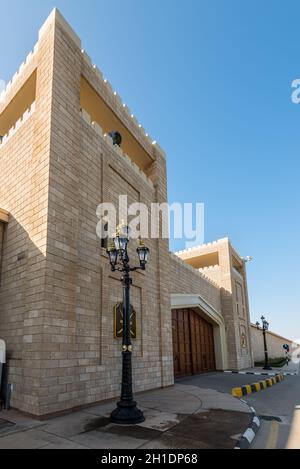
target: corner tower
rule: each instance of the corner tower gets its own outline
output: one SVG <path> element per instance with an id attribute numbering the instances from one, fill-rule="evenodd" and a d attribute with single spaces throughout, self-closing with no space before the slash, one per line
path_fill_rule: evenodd
<path id="1" fill-rule="evenodd" d="M 235 370 L 245 369 L 252 366 L 252 358 L 250 328 L 250 320 L 247 281 L 245 262 L 233 247 L 228 238 L 224 238 L 217 241 L 176 253 L 178 257 L 201 273 L 220 287 L 221 307 L 223 316 L 225 323 L 227 347 L 228 367 Z"/>
<path id="2" fill-rule="evenodd" d="M 55 8 L 40 31 L 38 42 L 0 97 L 0 134 L 3 138 L 0 147 L 0 207 L 10 213 L 4 232 L 0 296 L 0 335 L 6 340 L 9 360 L 9 378 L 13 386 L 12 405 L 34 415 L 43 416 L 118 396 L 120 384 L 120 344 L 113 336 L 113 308 L 122 299 L 118 276 L 110 271 L 105 251 L 96 235 L 96 208 L 102 201 L 118 204 L 118 195 L 127 195 L 128 203 L 167 202 L 165 153 L 152 141 L 81 47 L 81 41 Z M 132 300 L 137 315 L 137 338 L 134 345 L 134 379 L 137 391 L 173 384 L 172 341 L 168 271 L 169 256 L 167 239 L 148 239 L 152 257 L 147 272 L 135 273 Z M 113 145 L 107 133 L 117 129 L 123 136 L 122 149 Z"/>

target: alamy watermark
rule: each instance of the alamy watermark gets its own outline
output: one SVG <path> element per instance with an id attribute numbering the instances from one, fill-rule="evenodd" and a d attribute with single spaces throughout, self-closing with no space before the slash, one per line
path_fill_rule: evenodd
<path id="1" fill-rule="evenodd" d="M 151 203 L 149 207 L 143 203 L 137 202 L 128 204 L 128 195 L 120 195 L 118 205 L 109 202 L 101 203 L 97 208 L 96 213 L 99 220 L 96 229 L 97 236 L 102 239 L 113 237 L 119 224 L 124 224 L 129 226 L 131 238 L 136 239 L 142 238 L 145 239 L 149 238 L 182 239 L 186 239 L 186 248 L 192 247 L 204 243 L 204 203 L 175 203 L 171 204 L 165 203 Z"/>
<path id="2" fill-rule="evenodd" d="M 296 104 L 300 103 L 300 79 L 296 79 L 292 82 L 291 86 L 293 89 L 291 96 L 291 99 L 294 104 Z"/>

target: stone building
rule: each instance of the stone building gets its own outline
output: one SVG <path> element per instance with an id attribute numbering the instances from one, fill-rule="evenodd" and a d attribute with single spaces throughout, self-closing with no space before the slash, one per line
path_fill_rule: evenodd
<path id="1" fill-rule="evenodd" d="M 99 203 L 108 201 L 117 203 L 119 194 L 127 194 L 129 202 L 162 203 L 167 201 L 166 166 L 165 154 L 158 144 L 151 140 L 81 47 L 81 41 L 55 8 L 39 32 L 38 42 L 0 97 L 0 305 L 0 338 L 6 341 L 8 354 L 9 380 L 12 385 L 12 406 L 39 417 L 91 404 L 98 401 L 118 396 L 120 387 L 120 343 L 113 335 L 113 311 L 122 294 L 118 275 L 110 271 L 106 252 L 95 232 L 97 222 L 96 209 Z M 148 239 L 147 243 L 151 251 L 151 259 L 146 272 L 135 272 L 132 293 L 132 303 L 137 315 L 137 337 L 135 341 L 133 358 L 135 391 L 172 385 L 174 376 L 228 368 L 238 369 L 251 365 L 251 346 L 249 338 L 249 313 L 245 264 L 226 239 L 175 255 L 169 253 L 168 239 Z M 122 148 L 114 146 L 108 132 L 118 130 L 123 136 Z M 130 252 L 134 256 L 134 242 Z"/>
<path id="2" fill-rule="evenodd" d="M 242 369 L 252 365 L 252 359 L 250 329 L 250 319 L 247 284 L 245 262 L 233 247 L 228 238 L 220 240 L 176 253 L 171 259 L 172 277 L 171 292 L 172 310 L 178 301 L 188 301 L 189 294 L 200 295 L 199 310 L 206 313 L 213 325 L 213 330 L 215 350 L 214 351 L 217 369 Z M 179 268 L 176 257 L 183 262 Z M 203 301 L 208 304 L 203 306 Z"/>

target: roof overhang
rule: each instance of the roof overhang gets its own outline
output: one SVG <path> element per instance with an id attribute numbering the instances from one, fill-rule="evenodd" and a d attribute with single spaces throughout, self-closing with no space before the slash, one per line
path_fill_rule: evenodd
<path id="1" fill-rule="evenodd" d="M 215 323 L 219 325 L 224 325 L 224 320 L 222 315 L 212 306 L 203 298 L 199 295 L 195 294 L 171 294 L 171 309 L 192 308 L 199 308 L 205 315 L 209 322 Z"/>

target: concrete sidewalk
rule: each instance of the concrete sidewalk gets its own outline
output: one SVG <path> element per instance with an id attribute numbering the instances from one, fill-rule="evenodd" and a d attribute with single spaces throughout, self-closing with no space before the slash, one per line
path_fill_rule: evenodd
<path id="1" fill-rule="evenodd" d="M 260 367 L 255 367 L 244 370 L 241 371 L 245 372 L 266 373 L 270 374 L 279 373 L 290 373 L 294 374 L 295 373 L 299 374 L 299 363 L 297 363 L 289 362 L 289 364 L 282 367 L 272 367 L 272 370 L 268 371 L 269 370 L 264 370 Z"/>
<path id="2" fill-rule="evenodd" d="M 273 366 L 271 370 L 265 370 L 261 367 L 255 367 L 244 369 L 240 371 L 236 371 L 228 370 L 224 371 L 225 374 L 234 373 L 242 375 L 249 374 L 260 375 L 264 376 L 266 375 L 273 376 L 277 374 L 282 374 L 285 376 L 294 375 L 298 375 L 299 373 L 299 363 L 293 363 L 291 362 L 287 365 L 282 366 L 284 367 L 274 367 Z"/>
<path id="3" fill-rule="evenodd" d="M 226 394 L 210 389 L 204 389 L 188 384 L 177 384 L 173 387 L 146 392 L 137 396 L 138 405 L 144 412 L 146 419 L 142 424 L 131 426 L 121 426 L 110 423 L 109 416 L 115 405 L 115 401 L 106 402 L 96 406 L 64 416 L 41 422 L 27 417 L 14 410 L 0 412 L 0 449 L 19 449 L 23 448 L 34 449 L 132 449 L 137 448 L 158 449 L 191 448 L 195 449 L 204 448 L 233 448 L 237 440 L 249 425 L 252 419 L 251 409 L 243 402 Z"/>

